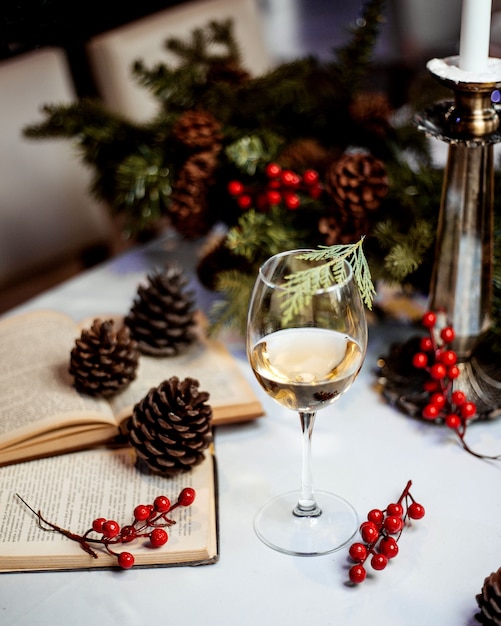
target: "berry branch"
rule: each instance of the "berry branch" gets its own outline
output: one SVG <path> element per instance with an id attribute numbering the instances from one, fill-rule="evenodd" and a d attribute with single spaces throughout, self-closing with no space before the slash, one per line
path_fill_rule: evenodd
<path id="1" fill-rule="evenodd" d="M 19 494 L 15 494 L 23 504 L 36 516 L 38 525 L 42 530 L 50 532 L 58 532 L 69 539 L 77 542 L 83 550 L 94 558 L 98 559 L 98 554 L 89 544 L 100 545 L 109 554 L 117 558 L 118 565 L 124 569 L 130 569 L 134 564 L 135 560 L 133 554 L 128 551 L 116 552 L 112 546 L 129 543 L 140 538 L 148 538 L 151 547 L 157 548 L 166 544 L 168 540 L 168 534 L 165 529 L 177 523 L 171 519 L 166 515 L 171 513 L 177 508 L 190 506 L 195 500 L 195 490 L 188 487 L 181 490 L 176 501 L 173 505 L 165 495 L 157 496 L 152 504 L 136 506 L 133 513 L 133 522 L 128 525 L 120 526 L 115 520 L 102 517 L 97 518 L 92 522 L 92 526 L 82 535 L 73 532 L 63 528 L 45 519 L 40 512 L 35 511 Z M 100 535 L 100 537 L 92 537 L 93 533 Z"/>
<path id="2" fill-rule="evenodd" d="M 418 520 L 423 518 L 425 514 L 425 508 L 415 500 L 409 491 L 413 481 L 409 480 L 398 500 L 389 504 L 384 510 L 375 508 L 369 511 L 367 518 L 360 526 L 359 531 L 364 543 L 360 542 L 353 543 L 349 549 L 349 557 L 356 563 L 349 569 L 349 578 L 352 583 L 358 584 L 364 581 L 367 575 L 367 571 L 364 565 L 369 558 L 371 567 L 377 571 L 385 569 L 389 561 L 397 555 L 399 550 L 398 542 L 405 526 L 411 520 Z"/>
<path id="3" fill-rule="evenodd" d="M 412 361 L 414 367 L 426 371 L 430 377 L 423 383 L 423 388 L 429 395 L 428 401 L 422 409 L 422 416 L 425 420 L 434 421 L 443 421 L 447 427 L 456 432 L 462 446 L 468 453 L 478 458 L 494 460 L 499 460 L 501 455 L 489 456 L 478 453 L 471 449 L 465 440 L 465 436 L 468 424 L 477 415 L 477 408 L 474 402 L 469 401 L 463 391 L 454 389 L 454 381 L 460 376 L 460 371 L 456 352 L 449 347 L 455 338 L 455 330 L 450 326 L 444 326 L 439 330 L 436 313 L 429 311 L 422 316 L 422 326 L 429 331 L 429 335 L 424 337 L 420 341 L 420 351 L 414 354 Z"/>

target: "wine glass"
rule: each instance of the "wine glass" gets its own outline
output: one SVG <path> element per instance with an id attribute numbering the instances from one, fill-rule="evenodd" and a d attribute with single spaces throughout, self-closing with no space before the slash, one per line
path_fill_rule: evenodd
<path id="1" fill-rule="evenodd" d="M 284 309 L 287 296 L 286 284 L 290 275 L 326 263 L 304 259 L 304 254 L 313 250 L 291 250 L 274 255 L 261 266 L 252 293 L 248 311 L 246 341 L 248 359 L 258 381 L 268 395 L 281 405 L 299 413 L 303 440 L 301 484 L 300 490 L 287 493 L 274 498 L 259 511 L 254 521 L 254 528 L 259 538 L 270 547 L 287 554 L 311 556 L 333 552 L 348 543 L 358 530 L 358 518 L 355 509 L 342 497 L 322 491 L 314 492 L 311 457 L 311 440 L 317 410 L 333 403 L 351 386 L 363 365 L 367 344 L 367 327 L 364 307 L 349 263 L 343 259 L 344 270 L 340 274 L 334 271 L 329 286 L 321 288 L 299 302 L 295 312 L 285 316 Z"/>

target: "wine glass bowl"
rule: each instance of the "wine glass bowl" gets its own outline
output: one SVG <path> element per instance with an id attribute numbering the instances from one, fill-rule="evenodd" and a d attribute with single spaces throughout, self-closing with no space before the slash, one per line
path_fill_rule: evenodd
<path id="1" fill-rule="evenodd" d="M 299 414 L 303 440 L 303 457 L 300 490 L 279 496 L 264 506 L 257 515 L 254 524 L 258 536 L 268 545 L 279 551 L 296 555 L 313 555 L 331 552 L 345 545 L 357 531 L 358 519 L 354 508 L 340 496 L 323 492 L 314 492 L 311 463 L 311 441 L 316 412 L 330 405 L 349 389 L 359 372 L 364 360 L 367 343 L 367 329 L 364 307 L 349 264 L 343 259 L 340 271 L 330 272 L 329 281 L 323 280 L 320 287 L 289 304 L 287 299 L 295 296 L 289 288 L 290 277 L 298 273 L 319 270 L 324 262 L 307 259 L 312 250 L 292 250 L 275 255 L 262 265 L 255 283 L 249 306 L 246 341 L 248 358 L 256 379 L 267 394 L 278 404 Z"/>

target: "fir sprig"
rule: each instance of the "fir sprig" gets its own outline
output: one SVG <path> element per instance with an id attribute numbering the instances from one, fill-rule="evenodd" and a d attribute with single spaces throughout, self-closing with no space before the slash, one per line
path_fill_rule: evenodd
<path id="1" fill-rule="evenodd" d="M 336 283 L 341 282 L 346 278 L 345 260 L 351 265 L 356 284 L 359 289 L 362 298 L 367 307 L 371 310 L 374 296 L 376 292 L 373 284 L 369 267 L 363 249 L 363 236 L 356 244 L 342 244 L 330 246 L 321 246 L 318 250 L 302 253 L 299 258 L 317 262 L 322 261 L 326 262 L 308 269 L 295 272 L 288 277 L 284 293 L 285 294 L 283 315 L 285 319 L 289 319 L 310 301 L 314 293 L 320 289 L 325 289 Z"/>

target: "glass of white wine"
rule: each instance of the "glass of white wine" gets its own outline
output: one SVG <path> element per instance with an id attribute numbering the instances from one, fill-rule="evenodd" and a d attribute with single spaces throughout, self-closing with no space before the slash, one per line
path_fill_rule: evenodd
<path id="1" fill-rule="evenodd" d="M 311 455 L 311 440 L 317 410 L 329 406 L 348 390 L 362 367 L 367 347 L 367 327 L 364 306 L 349 263 L 342 259 L 342 271 L 331 272 L 328 285 L 317 290 L 308 297 L 297 300 L 295 309 L 285 314 L 285 305 L 291 291 L 286 287 L 290 276 L 321 264 L 303 257 L 312 250 L 291 250 L 273 256 L 262 265 L 255 283 L 249 305 L 246 342 L 248 358 L 256 378 L 267 394 L 282 406 L 299 413 L 303 439 L 301 489 L 275 497 L 257 513 L 254 523 L 256 534 L 267 545 L 283 553 L 308 556 L 330 553 L 342 547 L 352 539 L 358 528 L 357 513 L 350 503 L 340 496 L 322 491 L 314 492 Z"/>

